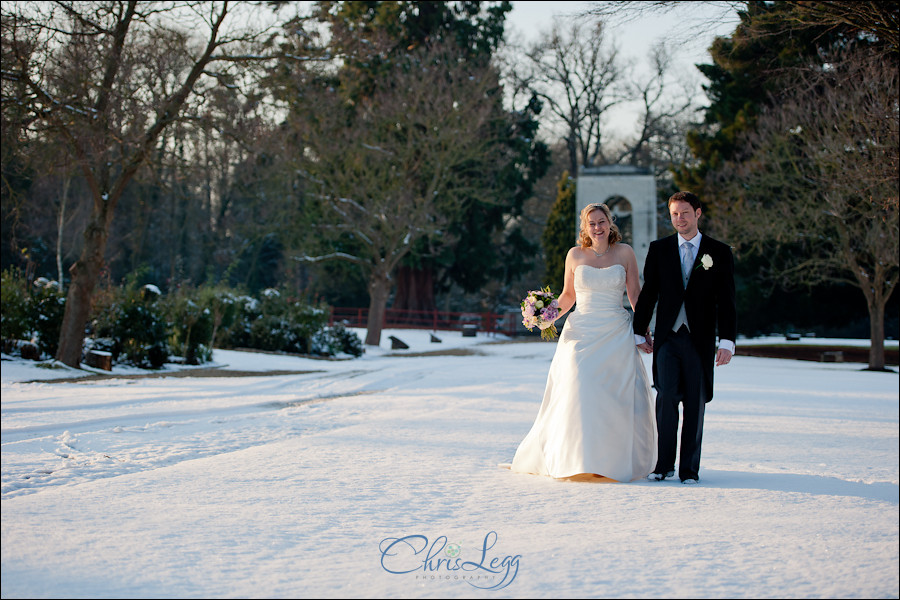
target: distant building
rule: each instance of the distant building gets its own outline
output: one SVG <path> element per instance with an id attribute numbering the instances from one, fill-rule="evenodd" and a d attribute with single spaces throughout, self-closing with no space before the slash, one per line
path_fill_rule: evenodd
<path id="1" fill-rule="evenodd" d="M 642 272 L 649 245 L 657 236 L 657 198 L 655 177 L 652 169 L 628 165 L 607 165 L 605 166 L 582 168 L 579 173 L 576 185 L 576 221 L 582 209 L 590 203 L 601 202 L 608 205 L 621 232 L 625 242 L 632 246 L 637 257 L 638 267 Z"/>

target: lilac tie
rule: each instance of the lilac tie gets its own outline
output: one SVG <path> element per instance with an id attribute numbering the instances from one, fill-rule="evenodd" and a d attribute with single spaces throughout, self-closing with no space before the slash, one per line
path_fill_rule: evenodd
<path id="1" fill-rule="evenodd" d="M 686 289 L 689 280 L 693 264 L 691 248 L 689 242 L 685 242 L 681 245 L 682 255 L 682 263 L 683 281 Z"/>

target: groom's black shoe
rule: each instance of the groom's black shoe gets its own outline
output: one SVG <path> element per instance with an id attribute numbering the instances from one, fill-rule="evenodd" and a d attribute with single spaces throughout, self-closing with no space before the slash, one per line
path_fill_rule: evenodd
<path id="1" fill-rule="evenodd" d="M 670 478 L 674 477 L 675 473 L 674 470 L 663 473 L 655 473 L 657 472 L 651 473 L 648 477 L 648 479 L 656 481 L 661 481 Z"/>

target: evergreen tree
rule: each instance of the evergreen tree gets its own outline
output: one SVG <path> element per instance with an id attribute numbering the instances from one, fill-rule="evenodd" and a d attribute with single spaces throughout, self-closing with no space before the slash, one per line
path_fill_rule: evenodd
<path id="1" fill-rule="evenodd" d="M 437 249 L 435 258 L 425 258 L 422 264 L 443 269 L 437 284 L 445 290 L 453 283 L 469 293 L 477 291 L 490 280 L 506 284 L 535 266 L 529 258 L 539 252 L 538 246 L 523 235 L 515 220 L 521 214 L 524 203 L 533 193 L 537 181 L 549 168 L 550 152 L 546 145 L 536 139 L 540 102 L 533 97 L 524 110 L 499 114 L 490 134 L 497 142 L 493 162 L 486 162 L 479 167 L 485 177 L 491 180 L 489 196 L 472 195 L 460 208 L 460 216 L 450 228 L 447 240 L 433 240 L 432 245 Z"/>
<path id="2" fill-rule="evenodd" d="M 570 248 L 576 243 L 577 237 L 576 214 L 576 180 L 570 177 L 568 171 L 564 171 L 557 185 L 558 191 L 557 198 L 548 216 L 547 223 L 542 235 L 542 241 L 546 257 L 547 277 L 551 289 L 557 294 L 562 292 L 565 273 L 565 258 Z"/>
<path id="3" fill-rule="evenodd" d="M 549 166 L 549 152 L 545 144 L 537 140 L 537 116 L 542 106 L 535 97 L 522 110 L 504 110 L 502 89 L 498 86 L 492 94 L 494 105 L 492 117 L 480 133 L 493 147 L 485 160 L 459 168 L 452 178 L 452 198 L 444 215 L 449 224 L 437 235 L 429 235 L 415 241 L 393 276 L 397 283 L 393 309 L 434 310 L 436 290 L 446 290 L 455 285 L 467 292 L 477 292 L 489 281 L 507 282 L 531 266 L 528 258 L 537 252 L 537 246 L 525 238 L 515 223 L 524 203 L 532 195 L 533 187 Z M 341 60 L 337 71 L 317 70 L 304 63 L 310 77 L 320 84 L 335 86 L 350 107 L 359 107 L 377 90 L 378 82 L 416 51 L 437 46 L 457 48 L 457 56 L 452 60 L 475 67 L 487 67 L 503 39 L 505 15 L 512 8 L 509 2 L 457 1 L 453 2 L 320 2 L 316 4 L 315 17 L 330 28 L 327 46 L 314 48 L 315 34 L 295 37 L 290 54 L 298 56 L 326 55 Z M 280 83 L 285 99 L 298 106 L 304 99 L 293 91 L 290 80 L 298 81 L 296 73 L 285 73 Z M 318 117 L 300 107 L 289 119 Z"/>
<path id="4" fill-rule="evenodd" d="M 824 26 L 811 26 L 796 30 L 785 27 L 797 9 L 789 2 L 758 2 L 747 2 L 746 10 L 739 11 L 740 23 L 731 36 L 716 38 L 709 51 L 713 64 L 696 65 L 709 82 L 704 88 L 710 101 L 705 113 L 703 128 L 687 133 L 688 144 L 697 163 L 674 169 L 675 180 L 680 189 L 687 189 L 699 194 L 708 205 L 706 218 L 715 217 L 715 190 L 706 186 L 706 175 L 734 155 L 736 138 L 743 132 L 752 129 L 761 108 L 789 82 L 790 75 L 795 69 L 815 60 L 820 47 L 832 45 L 842 35 L 840 31 Z"/>

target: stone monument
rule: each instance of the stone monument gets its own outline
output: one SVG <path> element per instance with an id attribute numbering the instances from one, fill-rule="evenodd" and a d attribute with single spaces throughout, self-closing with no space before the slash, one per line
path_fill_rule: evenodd
<path id="1" fill-rule="evenodd" d="M 642 272 L 650 242 L 657 239 L 657 200 L 655 176 L 652 169 L 628 165 L 605 165 L 605 166 L 581 168 L 576 184 L 576 232 L 578 225 L 578 216 L 584 207 L 592 203 L 602 202 L 608 205 L 623 235 L 624 241 L 632 246 L 637 257 L 638 267 Z"/>

